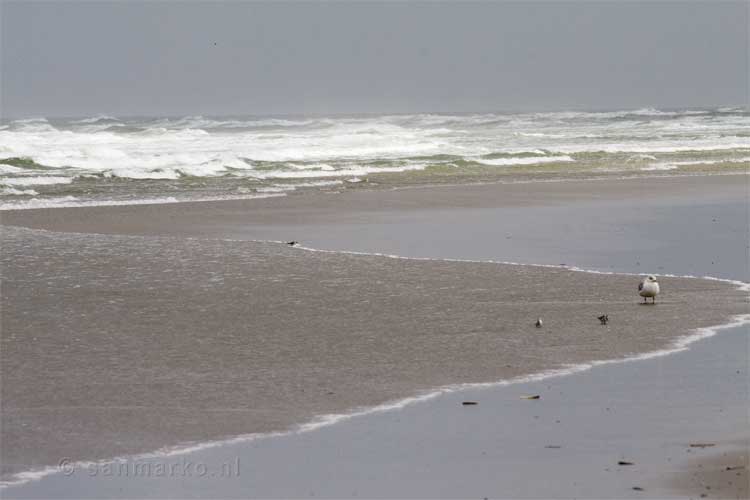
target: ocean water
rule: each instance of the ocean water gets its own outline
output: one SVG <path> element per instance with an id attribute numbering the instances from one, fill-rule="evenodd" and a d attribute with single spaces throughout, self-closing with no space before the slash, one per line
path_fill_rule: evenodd
<path id="1" fill-rule="evenodd" d="M 650 109 L 590 113 L 586 112 L 379 115 L 322 117 L 242 117 L 122 118 L 105 116 L 69 119 L 36 118 L 3 122 L 0 126 L 0 208 L 118 204 L 278 196 L 309 189 L 336 190 L 442 183 L 485 182 L 585 177 L 717 173 L 747 169 L 750 164 L 750 112 L 737 108 L 671 111 Z"/>

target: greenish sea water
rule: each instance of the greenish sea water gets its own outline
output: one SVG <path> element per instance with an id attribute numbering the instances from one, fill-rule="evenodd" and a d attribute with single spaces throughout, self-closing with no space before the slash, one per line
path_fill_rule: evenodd
<path id="1" fill-rule="evenodd" d="M 140 203 L 288 195 L 311 189 L 333 191 L 432 184 L 535 181 L 575 178 L 721 174 L 746 171 L 750 164 L 750 113 L 737 107 L 707 110 L 648 110 L 593 112 L 376 115 L 323 117 L 236 117 L 130 118 L 104 117 L 57 119 L 36 118 L 6 122 L 0 125 L 0 208 Z"/>

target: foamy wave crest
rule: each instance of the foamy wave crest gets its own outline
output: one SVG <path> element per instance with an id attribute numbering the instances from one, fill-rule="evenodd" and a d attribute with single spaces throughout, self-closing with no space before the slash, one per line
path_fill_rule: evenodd
<path id="1" fill-rule="evenodd" d="M 260 179 L 289 179 L 306 178 L 349 177 L 364 176 L 375 173 L 395 173 L 408 171 L 421 170 L 427 168 L 428 164 L 424 163 L 414 163 L 396 167 L 370 167 L 366 166 L 358 167 L 343 168 L 339 170 L 313 170 L 291 171 L 276 171 L 251 173 L 247 175 Z"/>
<path id="2" fill-rule="evenodd" d="M 426 171 L 408 176 L 410 185 L 417 179 L 429 181 L 437 166 L 443 179 L 455 175 L 457 180 L 469 178 L 462 175 L 478 163 L 490 166 L 519 166 L 511 172 L 524 173 L 523 166 L 548 163 L 550 174 L 623 171 L 639 171 L 639 159 L 674 165 L 674 161 L 705 161 L 720 154 L 728 158 L 746 158 L 750 153 L 750 113 L 739 109 L 663 111 L 649 108 L 601 113 L 579 112 L 527 113 L 418 114 L 335 117 L 246 117 L 226 118 L 195 116 L 176 118 L 127 119 L 103 115 L 69 121 L 38 118 L 8 122 L 0 128 L 0 174 L 15 177 L 13 167 L 59 177 L 84 178 L 90 190 L 106 185 L 105 191 L 134 189 L 108 179 L 133 179 L 149 182 L 149 197 L 156 191 L 151 185 L 164 186 L 163 194 L 178 193 L 195 178 L 251 177 L 257 179 L 350 178 L 373 174 Z M 59 186 L 51 194 L 40 188 L 41 196 L 60 196 Z M 237 187 L 216 181 L 227 194 Z M 67 194 L 77 195 L 78 182 Z M 495 175 L 513 175 L 499 169 Z M 676 170 L 666 166 L 652 170 Z M 392 182 L 398 186 L 398 176 L 393 176 Z"/>
<path id="3" fill-rule="evenodd" d="M 580 153 L 662 153 L 697 152 L 744 150 L 750 149 L 750 140 L 735 140 L 742 138 L 725 137 L 720 139 L 710 140 L 711 139 L 686 141 L 657 141 L 627 144 L 623 143 L 583 144 L 553 146 L 548 148 L 549 151 L 557 153 L 567 153 L 571 154 Z"/>
<path id="4" fill-rule="evenodd" d="M 679 166 L 674 164 L 666 163 L 654 163 L 656 164 L 651 164 L 647 166 L 642 167 L 641 170 L 646 171 L 664 171 L 673 170 L 679 168 Z"/>
<path id="5" fill-rule="evenodd" d="M 575 161 L 573 158 L 567 155 L 561 156 L 535 157 L 500 158 L 492 159 L 476 159 L 475 161 L 482 164 L 496 166 L 527 165 L 564 162 L 571 162 Z"/>
<path id="6" fill-rule="evenodd" d="M 327 187 L 341 185 L 344 183 L 340 180 L 324 180 L 322 181 L 318 181 L 295 183 L 293 186 L 297 188 L 302 187 Z"/>
<path id="7" fill-rule="evenodd" d="M 40 193 L 31 189 L 20 190 L 13 188 L 0 188 L 0 195 L 11 196 L 36 196 Z"/>
<path id="8" fill-rule="evenodd" d="M 52 126 L 46 118 L 30 118 L 28 119 L 16 120 L 8 124 L 6 131 L 9 131 L 23 133 L 32 133 L 57 132 L 56 128 Z"/>
<path id="9" fill-rule="evenodd" d="M 336 168 L 326 163 L 299 164 L 297 163 L 289 163 L 288 165 L 294 169 L 301 170 L 315 170 L 330 171 L 334 171 Z"/>
<path id="10" fill-rule="evenodd" d="M 151 180 L 177 179 L 182 175 L 177 171 L 173 169 L 157 169 L 153 170 L 141 169 L 114 169 L 104 173 L 104 177 L 114 177 L 134 179 L 153 179 Z"/>
<path id="11" fill-rule="evenodd" d="M 12 174 L 22 172 L 24 169 L 15 166 L 4 164 L 0 164 L 0 174 Z"/>
<path id="12" fill-rule="evenodd" d="M 294 191 L 300 188 L 321 187 L 329 187 L 342 185 L 344 181 L 338 180 L 325 180 L 321 181 L 302 182 L 291 184 L 276 184 L 269 186 L 256 188 L 255 191 L 261 193 L 280 193 Z"/>
<path id="13" fill-rule="evenodd" d="M 0 184 L 15 186 L 42 185 L 69 184 L 73 181 L 72 177 L 39 176 L 33 177 L 24 177 L 0 178 Z"/>
<path id="14" fill-rule="evenodd" d="M 153 205 L 179 203 L 195 203 L 219 201 L 246 200 L 285 196 L 285 193 L 264 193 L 249 195 L 231 195 L 212 197 L 200 197 L 185 199 L 181 199 L 174 197 L 145 198 L 126 200 L 81 200 L 73 196 L 69 196 L 0 203 L 0 210 L 20 210 L 46 208 L 60 208 L 133 205 Z"/>
<path id="15" fill-rule="evenodd" d="M 72 124 L 91 124 L 105 122 L 116 122 L 120 121 L 116 118 L 108 115 L 98 115 L 98 116 L 76 120 L 71 121 Z"/>
<path id="16" fill-rule="evenodd" d="M 0 203 L 0 210 L 20 209 L 18 210 L 27 209 L 48 208 L 65 207 L 82 206 L 77 198 L 73 196 L 64 196 L 60 197 L 54 197 L 17 201 L 9 201 Z"/>
<path id="17" fill-rule="evenodd" d="M 731 158 L 711 159 L 701 160 L 679 161 L 653 163 L 643 167 L 640 169 L 645 171 L 668 170 L 672 170 L 680 168 L 682 166 L 707 165 L 715 165 L 727 163 L 750 163 L 750 157 L 744 157 L 740 158 Z"/>
<path id="18" fill-rule="evenodd" d="M 628 162 L 633 161 L 653 160 L 657 160 L 656 156 L 649 154 L 635 154 L 630 156 L 629 156 L 627 160 Z"/>
<path id="19" fill-rule="evenodd" d="M 559 138 L 563 138 L 568 135 L 560 133 L 554 134 L 555 133 L 527 132 L 518 132 L 517 135 L 525 137 L 532 137 L 536 138 L 538 137 Z"/>

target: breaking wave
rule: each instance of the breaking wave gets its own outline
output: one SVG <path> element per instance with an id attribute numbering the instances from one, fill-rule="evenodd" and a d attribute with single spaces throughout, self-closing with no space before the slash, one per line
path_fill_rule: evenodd
<path id="1" fill-rule="evenodd" d="M 256 181 L 262 189 L 271 190 L 274 178 L 302 186 L 312 180 L 389 175 L 389 184 L 398 186 L 400 178 L 429 180 L 433 174 L 460 182 L 464 175 L 511 175 L 543 168 L 548 173 L 622 171 L 729 168 L 732 164 L 745 163 L 750 155 L 750 113 L 738 108 L 675 111 L 646 108 L 632 111 L 592 112 L 433 114 L 326 117 L 201 117 L 129 119 L 105 115 L 68 120 L 33 118 L 8 122 L 0 125 L 0 184 L 7 186 L 36 185 L 39 197 L 82 196 L 81 187 L 85 182 L 87 196 L 118 196 L 123 188 L 132 199 L 170 193 L 189 193 L 201 178 L 217 197 Z M 140 181 L 139 189 L 119 181 Z M 149 191 L 139 196 L 140 187 Z"/>

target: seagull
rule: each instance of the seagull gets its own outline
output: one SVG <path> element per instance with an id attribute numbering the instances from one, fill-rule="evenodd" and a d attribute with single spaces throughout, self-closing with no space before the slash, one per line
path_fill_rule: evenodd
<path id="1" fill-rule="evenodd" d="M 598 317 L 602 325 L 606 325 L 608 322 L 608 316 L 609 315 L 605 314 Z"/>
<path id="2" fill-rule="evenodd" d="M 538 318 L 535 324 L 536 327 L 538 328 L 542 328 L 543 324 L 543 323 L 541 318 Z"/>
<path id="3" fill-rule="evenodd" d="M 644 303 L 647 303 L 647 298 L 652 298 L 652 303 L 655 303 L 655 297 L 659 294 L 660 290 L 659 284 L 655 276 L 649 275 L 641 281 L 638 287 L 639 293 L 644 299 Z"/>

